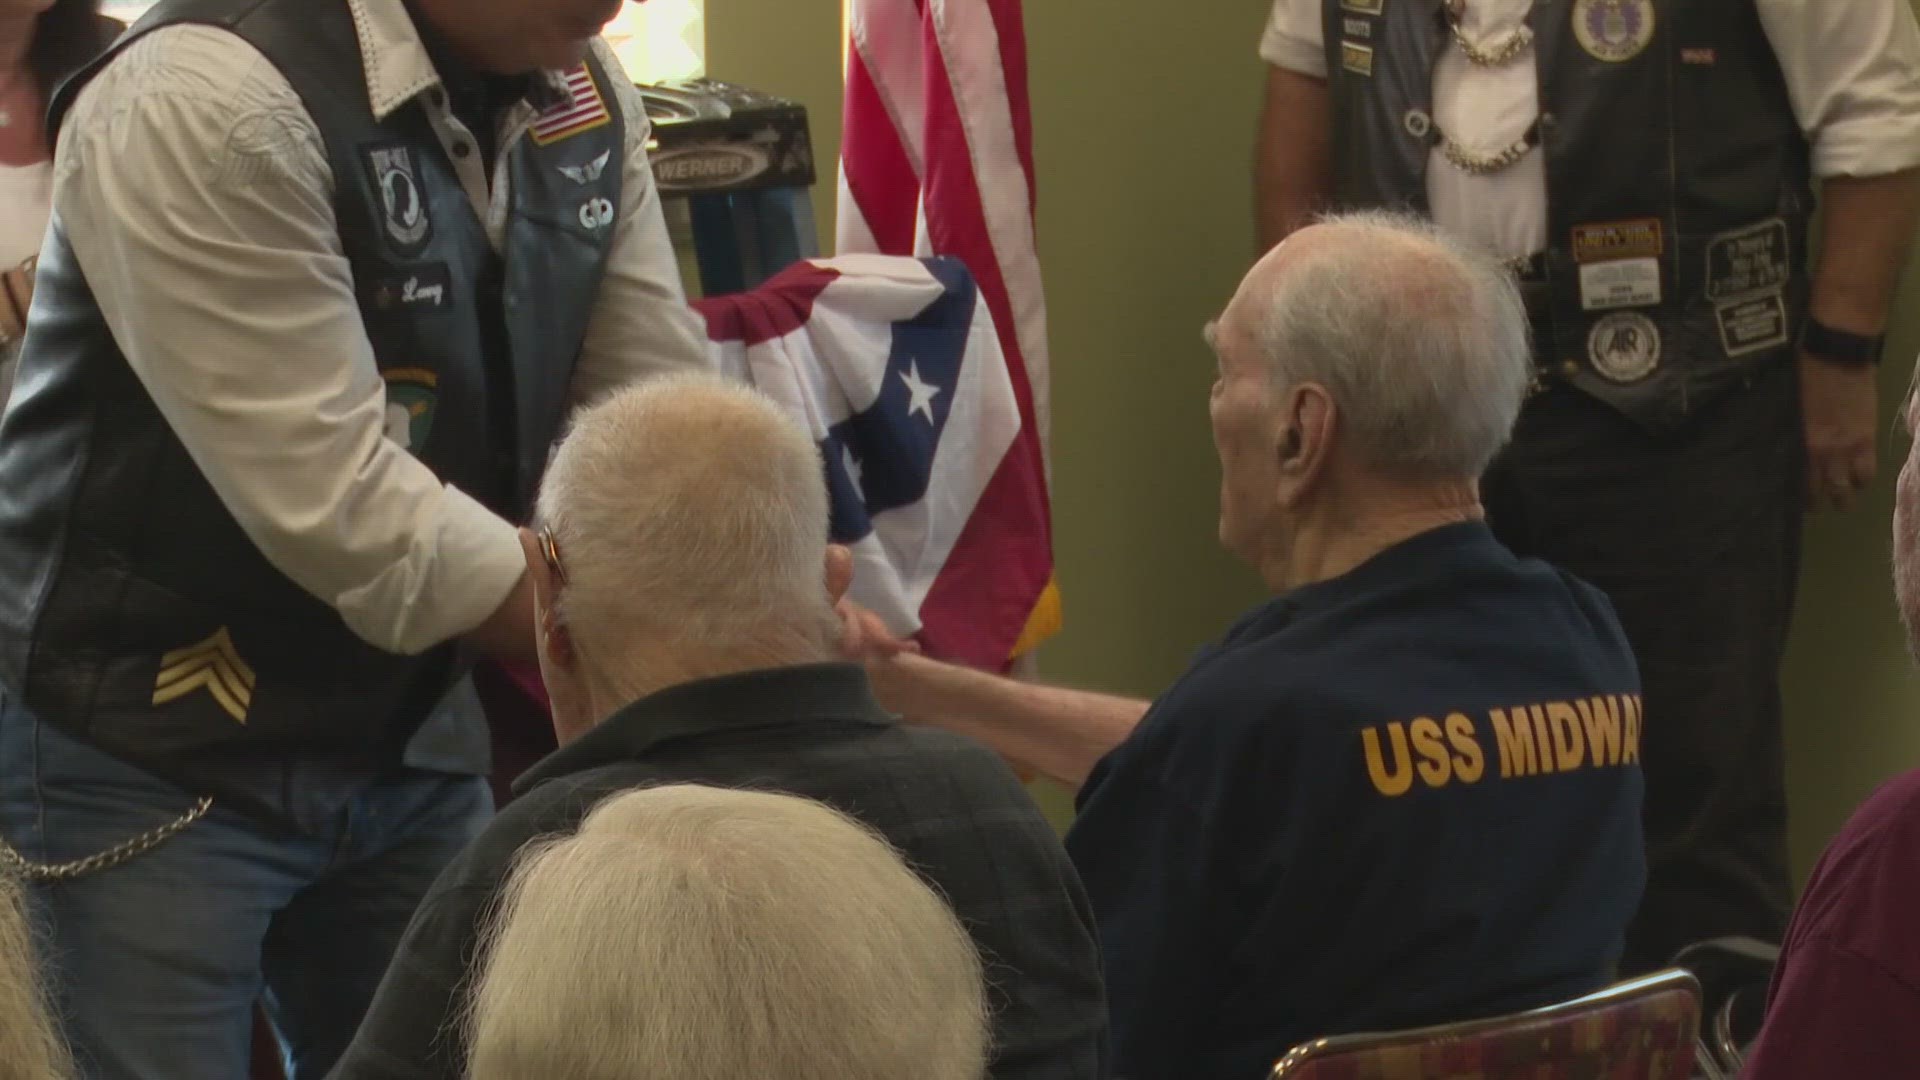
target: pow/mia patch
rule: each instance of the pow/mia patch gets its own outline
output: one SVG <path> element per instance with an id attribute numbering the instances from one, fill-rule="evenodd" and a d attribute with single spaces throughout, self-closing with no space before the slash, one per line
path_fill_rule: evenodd
<path id="1" fill-rule="evenodd" d="M 1661 337 L 1658 329 L 1651 319 L 1637 312 L 1621 311 L 1607 315 L 1594 324 L 1588 337 L 1589 359 L 1593 367 L 1602 377 L 1617 383 L 1631 383 L 1647 377 L 1658 367 L 1661 353 Z"/>
<path id="2" fill-rule="evenodd" d="M 1655 29 L 1655 13 L 1652 0 L 1575 0 L 1572 9 L 1573 28 L 1576 39 L 1588 54 L 1604 62 L 1616 63 L 1630 60 L 1639 55 L 1652 41 Z"/>
<path id="3" fill-rule="evenodd" d="M 386 435 L 402 448 L 418 454 L 426 443 L 437 406 L 437 375 L 431 370 L 412 368 L 385 369 L 381 374 L 386 384 Z"/>
<path id="4" fill-rule="evenodd" d="M 403 145 L 365 147 L 362 151 L 380 203 L 379 210 L 384 232 L 398 254 L 408 258 L 419 254 L 431 238 L 432 228 L 426 197 L 417 172 L 413 148 Z"/>

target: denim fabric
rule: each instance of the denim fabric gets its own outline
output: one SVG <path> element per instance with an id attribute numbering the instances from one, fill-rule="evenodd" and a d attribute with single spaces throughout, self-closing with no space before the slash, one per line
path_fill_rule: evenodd
<path id="1" fill-rule="evenodd" d="M 323 1078 L 350 1040 L 420 897 L 444 865 L 484 827 L 492 806 L 484 779 L 419 773 L 377 779 L 286 766 L 286 799 L 303 831 L 279 831 L 220 805 L 179 834 L 119 865 L 69 881 L 35 886 L 31 895 L 48 980 L 86 1080 L 243 1080 L 248 1070 L 252 1005 L 260 999 L 274 1023 L 290 1080 Z M 195 801 L 191 795 L 96 750 L 7 701 L 0 703 L 0 834 L 30 861 L 62 862 L 98 853 L 181 816 Z"/>

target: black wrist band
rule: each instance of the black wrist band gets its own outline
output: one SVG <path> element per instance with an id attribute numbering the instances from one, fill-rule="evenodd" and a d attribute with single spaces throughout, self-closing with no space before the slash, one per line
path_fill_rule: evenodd
<path id="1" fill-rule="evenodd" d="M 1831 362 L 1859 365 L 1875 365 L 1880 362 L 1883 352 L 1884 337 L 1861 335 L 1831 328 L 1809 315 L 1804 318 L 1800 336 L 1799 347 L 1805 353 Z"/>

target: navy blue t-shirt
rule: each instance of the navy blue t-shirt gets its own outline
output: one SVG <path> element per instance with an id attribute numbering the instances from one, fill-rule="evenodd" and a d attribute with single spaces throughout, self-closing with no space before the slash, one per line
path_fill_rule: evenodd
<path id="1" fill-rule="evenodd" d="M 1258 1080 L 1293 1045 L 1328 1035 L 1424 1025 L 1530 1008 L 1599 988 L 1609 980 L 1644 884 L 1639 671 L 1609 603 L 1597 590 L 1540 562 L 1515 558 L 1478 522 L 1418 534 L 1341 577 L 1299 589 L 1252 612 L 1154 704 L 1132 736 L 1099 764 L 1082 792 L 1068 847 L 1092 901 L 1106 964 L 1117 1080 Z"/>

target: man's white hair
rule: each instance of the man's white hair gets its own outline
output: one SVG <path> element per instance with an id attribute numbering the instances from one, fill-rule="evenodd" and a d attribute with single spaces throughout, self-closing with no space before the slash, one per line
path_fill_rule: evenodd
<path id="1" fill-rule="evenodd" d="M 947 904 L 876 833 L 824 805 L 794 796 L 673 784 L 618 794 L 600 804 L 573 835 L 537 841 L 523 849 L 486 936 L 469 1019 L 469 1080 L 599 1080 L 640 1076 L 663 1080 L 907 1080 L 981 1080 L 987 1055 L 987 1022 L 982 967 L 969 936 Z"/>
<path id="2" fill-rule="evenodd" d="M 64 1080 L 74 1074 L 71 1057 L 53 1022 L 40 981 L 24 891 L 17 879 L 0 869 L 0 1080 Z"/>
<path id="3" fill-rule="evenodd" d="M 1320 223 L 1333 228 L 1275 274 L 1265 295 L 1254 298 L 1256 345 L 1268 364 L 1276 393 L 1310 381 L 1326 387 L 1340 409 L 1349 444 L 1367 465 L 1384 475 L 1413 480 L 1476 479 L 1509 439 L 1532 376 L 1528 321 L 1514 278 L 1500 262 L 1419 217 L 1384 210 L 1324 216 Z"/>
<path id="4" fill-rule="evenodd" d="M 537 518 L 554 536 L 566 578 L 558 604 L 588 666 L 601 675 L 615 675 L 629 644 L 640 641 L 714 651 L 805 651 L 830 646 L 838 624 L 823 580 L 829 525 L 828 499 L 819 451 L 806 432 L 757 389 L 716 374 L 690 373 L 661 377 L 618 392 L 580 413 L 550 464 L 538 499 Z"/>

